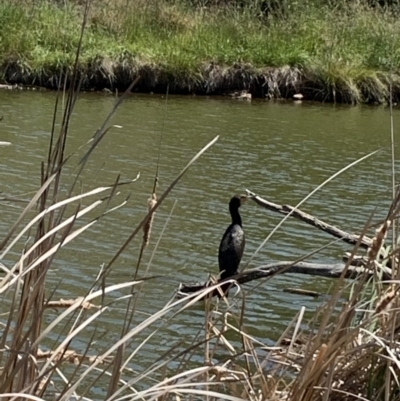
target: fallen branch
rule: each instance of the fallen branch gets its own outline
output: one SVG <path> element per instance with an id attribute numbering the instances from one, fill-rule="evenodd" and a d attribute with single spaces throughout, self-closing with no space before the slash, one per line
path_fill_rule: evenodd
<path id="1" fill-rule="evenodd" d="M 287 260 L 282 262 L 277 262 L 251 269 L 245 271 L 229 278 L 230 280 L 234 279 L 237 283 L 242 284 L 258 279 L 270 277 L 276 274 L 292 273 L 297 274 L 306 274 L 331 278 L 339 278 L 347 265 L 343 263 L 331 264 L 322 264 L 306 262 L 302 262 L 294 263 Z M 374 271 L 361 266 L 349 266 L 345 272 L 344 278 L 356 278 L 363 273 L 373 277 Z M 181 283 L 178 292 L 184 294 L 196 292 L 212 285 L 211 281 L 203 283 L 189 284 Z M 391 280 L 392 276 L 391 269 L 383 267 L 382 280 Z M 217 295 L 217 290 L 214 294 Z"/>
<path id="2" fill-rule="evenodd" d="M 321 295 L 321 293 L 315 291 L 307 290 L 296 288 L 287 288 L 283 290 L 283 292 L 301 295 L 310 296 L 316 298 L 320 297 Z"/>
<path id="3" fill-rule="evenodd" d="M 248 196 L 261 206 L 269 210 L 274 211 L 286 215 L 292 212 L 291 216 L 299 219 L 323 231 L 352 245 L 356 245 L 360 236 L 356 234 L 349 233 L 335 226 L 329 224 L 317 218 L 298 209 L 294 210 L 295 208 L 289 205 L 282 205 L 270 202 L 247 190 Z M 360 247 L 368 249 L 372 241 L 373 240 L 365 236 L 361 240 Z"/>
<path id="4" fill-rule="evenodd" d="M 80 309 L 81 308 L 85 310 L 88 310 L 92 308 L 99 308 L 98 306 L 89 302 L 82 302 L 84 298 L 80 297 L 78 297 L 80 298 L 67 300 L 61 299 L 58 301 L 49 301 L 43 306 L 46 308 L 67 308 L 71 306 L 77 302 L 77 301 L 81 301 Z"/>

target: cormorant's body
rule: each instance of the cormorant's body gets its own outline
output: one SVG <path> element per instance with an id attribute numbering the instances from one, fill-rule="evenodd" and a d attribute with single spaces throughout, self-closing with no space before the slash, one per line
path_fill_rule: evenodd
<path id="1" fill-rule="evenodd" d="M 239 212 L 239 208 L 245 197 L 235 196 L 230 201 L 229 206 L 232 222 L 226 230 L 221 240 L 218 257 L 219 263 L 220 276 L 222 280 L 232 276 L 238 273 L 238 268 L 244 251 L 245 243 L 245 239 L 244 232 L 242 228 L 242 221 Z"/>

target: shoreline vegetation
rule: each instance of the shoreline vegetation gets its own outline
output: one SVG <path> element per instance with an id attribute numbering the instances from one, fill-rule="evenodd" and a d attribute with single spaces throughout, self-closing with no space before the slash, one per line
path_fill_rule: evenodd
<path id="1" fill-rule="evenodd" d="M 83 90 L 125 90 L 136 77 L 141 76 L 135 91 L 164 93 L 169 88 L 170 93 L 220 95 L 244 90 L 259 98 L 290 98 L 299 92 L 308 100 L 353 103 L 387 103 L 391 85 L 394 101 L 400 100 L 400 5 L 393 1 L 379 5 L 371 1 L 323 0 L 281 0 L 250 0 L 246 2 L 235 0 L 96 0 L 90 5 L 79 64 Z M 58 1 L 4 0 L 0 6 L 0 84 L 9 85 L 38 86 L 56 90 L 63 78 L 61 74 L 69 74 L 73 69 L 85 5 L 78 1 Z"/>

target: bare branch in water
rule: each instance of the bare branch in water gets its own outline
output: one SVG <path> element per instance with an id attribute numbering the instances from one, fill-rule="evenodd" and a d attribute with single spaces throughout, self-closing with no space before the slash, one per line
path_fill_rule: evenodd
<path id="1" fill-rule="evenodd" d="M 359 235 L 349 233 L 337 227 L 327 223 L 313 216 L 298 209 L 294 210 L 294 206 L 278 204 L 268 201 L 253 193 L 247 190 L 249 197 L 261 206 L 269 210 L 277 212 L 286 215 L 291 212 L 291 216 L 299 219 L 345 242 L 352 245 L 356 245 L 359 239 Z M 365 236 L 361 240 L 360 247 L 367 249 L 371 246 L 372 239 Z"/>
<path id="2" fill-rule="evenodd" d="M 300 262 L 294 263 L 290 261 L 277 262 L 247 270 L 235 276 L 230 277 L 228 280 L 234 280 L 239 284 L 243 284 L 255 280 L 270 277 L 274 275 L 287 273 L 304 274 L 334 278 L 339 278 L 346 267 L 346 263 L 324 264 L 305 262 Z M 348 266 L 344 278 L 356 278 L 361 275 L 365 274 L 369 276 L 373 276 L 373 269 L 369 269 L 361 266 Z M 210 281 L 204 283 L 188 284 L 181 283 L 179 287 L 179 293 L 187 294 L 199 291 L 211 285 Z M 392 272 L 389 268 L 383 268 L 382 280 L 390 280 Z M 216 290 L 214 295 L 218 295 Z M 223 282 L 222 280 L 219 284 Z"/>

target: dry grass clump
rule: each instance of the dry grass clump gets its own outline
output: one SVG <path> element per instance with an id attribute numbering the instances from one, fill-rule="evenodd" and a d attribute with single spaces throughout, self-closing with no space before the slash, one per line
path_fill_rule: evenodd
<path id="1" fill-rule="evenodd" d="M 298 377 L 294 380 L 289 399 L 314 400 L 326 399 L 333 400 L 348 400 L 356 398 L 371 400 L 400 400 L 399 384 L 400 370 L 400 324 L 398 291 L 400 284 L 397 279 L 386 289 L 380 277 L 381 267 L 388 263 L 387 251 L 384 247 L 384 240 L 391 224 L 396 224 L 400 204 L 398 195 L 393 203 L 386 220 L 377 230 L 368 253 L 368 268 L 375 270 L 375 277 L 367 281 L 366 277 L 361 277 L 358 282 L 353 284 L 350 299 L 341 306 L 341 312 L 335 316 L 332 309 L 345 288 L 339 288 L 339 283 L 331 301 L 320 311 L 320 323 L 316 334 L 310 336 L 308 341 L 300 351 L 303 359 L 303 365 Z M 398 270 L 398 258 L 394 256 L 391 260 L 392 271 L 395 275 Z M 396 249 L 391 255 L 398 255 Z"/>

